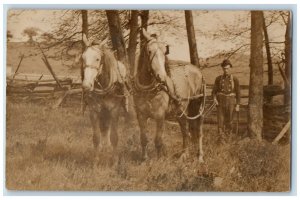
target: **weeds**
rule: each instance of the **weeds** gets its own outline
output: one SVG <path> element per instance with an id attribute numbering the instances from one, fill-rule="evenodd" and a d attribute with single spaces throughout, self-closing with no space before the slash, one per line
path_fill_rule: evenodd
<path id="1" fill-rule="evenodd" d="M 191 157 L 184 161 L 180 160 L 176 152 L 181 152 L 182 140 L 180 130 L 176 125 L 166 124 L 166 130 L 163 139 L 169 154 L 159 159 L 157 158 L 153 140 L 155 128 L 150 120 L 149 130 L 149 143 L 148 147 L 149 159 L 145 161 L 142 160 L 139 136 L 139 130 L 135 121 L 132 126 L 127 126 L 124 118 L 121 118 L 119 125 L 119 138 L 118 153 L 95 151 L 92 144 L 92 131 L 88 117 L 81 116 L 74 108 L 61 108 L 57 110 L 52 110 L 37 104 L 8 102 L 7 107 L 6 162 L 6 188 L 13 190 L 73 190 L 96 191 L 289 191 L 290 157 L 289 145 L 281 146 L 268 143 L 259 143 L 254 140 L 247 139 L 239 140 L 221 146 L 217 145 L 217 132 L 216 127 L 209 125 L 204 125 L 204 142 L 205 164 L 200 164 Z"/>

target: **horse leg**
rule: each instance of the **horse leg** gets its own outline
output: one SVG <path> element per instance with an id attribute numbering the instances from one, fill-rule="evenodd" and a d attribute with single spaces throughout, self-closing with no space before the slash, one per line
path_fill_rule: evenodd
<path id="1" fill-rule="evenodd" d="M 181 117 L 179 118 L 178 116 L 177 120 L 180 126 L 183 139 L 183 152 L 180 158 L 181 159 L 185 160 L 188 156 L 189 152 L 188 151 L 188 143 L 190 138 L 189 137 L 188 131 L 186 125 L 187 127 L 187 120 L 185 118 Z"/>
<path id="2" fill-rule="evenodd" d="M 111 128 L 110 141 L 113 147 L 113 149 L 114 155 L 117 151 L 118 137 L 118 133 L 117 131 L 118 127 L 119 113 L 119 109 L 114 109 L 111 113 Z"/>
<path id="3" fill-rule="evenodd" d="M 200 136 L 199 134 L 199 152 L 198 159 L 200 163 L 203 163 L 204 162 L 204 158 L 202 157 L 204 157 L 203 146 L 203 123 L 204 119 L 201 115 L 200 119 L 199 128 L 200 129 L 199 132 Z"/>
<path id="4" fill-rule="evenodd" d="M 199 119 L 194 119 L 189 121 L 189 130 L 191 134 L 191 138 L 192 142 L 193 151 L 194 153 L 196 150 L 197 157 L 199 153 L 199 146 L 197 145 L 199 140 L 199 127 L 197 126 Z"/>
<path id="5" fill-rule="evenodd" d="M 158 158 L 159 158 L 166 153 L 165 150 L 164 143 L 163 145 L 162 137 L 164 130 L 164 120 L 162 119 L 157 119 L 156 122 L 156 130 L 155 145 L 157 152 L 157 154 Z"/>
<path id="6" fill-rule="evenodd" d="M 100 130 L 98 124 L 98 116 L 97 112 L 93 111 L 91 111 L 90 114 L 90 118 L 92 126 L 93 132 L 93 143 L 95 151 L 97 151 L 99 146 L 100 140 Z"/>
<path id="7" fill-rule="evenodd" d="M 92 126 L 93 132 L 93 140 L 94 152 L 94 156 L 95 160 L 94 161 L 96 165 L 99 161 L 99 157 L 98 150 L 99 152 L 100 135 L 100 130 L 98 124 L 98 113 L 94 111 L 90 111 L 90 118 Z"/>
<path id="8" fill-rule="evenodd" d="M 203 162 L 203 151 L 202 147 L 203 133 L 202 131 L 203 117 L 199 116 L 201 117 L 191 120 L 189 120 L 189 129 L 192 136 L 193 149 L 197 152 L 196 153 L 199 162 Z M 189 114 L 191 114 L 191 116 L 198 114 L 199 107 L 201 106 L 202 100 L 203 99 L 196 99 L 198 100 L 193 100 L 190 102 L 189 109 Z"/>
<path id="9" fill-rule="evenodd" d="M 108 110 L 103 108 L 99 114 L 99 125 L 101 133 L 101 142 L 103 149 L 103 150 L 107 151 L 110 145 L 109 134 L 110 136 L 111 126 L 111 116 Z"/>
<path id="10" fill-rule="evenodd" d="M 140 129 L 140 138 L 142 150 L 142 159 L 145 160 L 146 160 L 148 156 L 147 155 L 147 146 L 148 142 L 147 135 L 147 117 L 141 113 L 139 112 L 137 112 L 137 117 Z"/>

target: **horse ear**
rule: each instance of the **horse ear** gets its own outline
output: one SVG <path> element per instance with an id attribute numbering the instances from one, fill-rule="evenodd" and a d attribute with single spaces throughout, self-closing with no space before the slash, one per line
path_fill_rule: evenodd
<path id="1" fill-rule="evenodd" d="M 82 39 L 84 43 L 86 46 L 86 47 L 90 46 L 90 44 L 89 40 L 88 40 L 86 35 L 84 33 L 82 36 Z"/>
<path id="2" fill-rule="evenodd" d="M 143 35 L 147 40 L 151 40 L 152 39 L 149 33 L 143 28 L 142 31 Z"/>

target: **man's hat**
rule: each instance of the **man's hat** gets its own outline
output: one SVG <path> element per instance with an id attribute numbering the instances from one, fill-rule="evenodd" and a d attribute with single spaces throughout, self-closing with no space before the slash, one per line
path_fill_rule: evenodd
<path id="1" fill-rule="evenodd" d="M 228 65 L 230 65 L 231 69 L 232 67 L 232 66 L 231 62 L 227 59 L 223 60 L 223 61 L 221 65 L 222 68 L 223 66 L 223 68 Z"/>

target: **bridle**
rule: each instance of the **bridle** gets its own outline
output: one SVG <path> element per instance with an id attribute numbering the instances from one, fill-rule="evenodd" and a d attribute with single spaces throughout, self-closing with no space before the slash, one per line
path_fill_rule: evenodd
<path id="1" fill-rule="evenodd" d="M 146 45 L 143 46 L 142 51 L 144 51 L 147 58 L 146 59 L 149 64 L 148 68 L 146 69 L 152 77 L 154 77 L 153 81 L 148 85 L 146 86 L 142 86 L 142 88 L 137 75 L 134 81 L 133 79 L 134 90 L 135 90 L 134 94 L 139 96 L 140 95 L 142 96 L 146 94 L 149 95 L 154 95 L 159 91 L 163 90 L 167 90 L 166 85 L 165 83 L 161 81 L 161 80 L 157 75 L 156 77 L 153 68 L 151 67 L 153 60 L 157 54 L 159 47 L 156 50 L 153 54 L 154 55 L 149 55 L 147 48 L 147 45 L 149 45 L 149 43 L 158 43 L 155 38 L 151 38 L 153 39 L 147 40 Z"/>
<path id="2" fill-rule="evenodd" d="M 186 106 L 182 112 L 178 117 L 180 117 L 185 116 L 187 119 L 192 120 L 196 119 L 200 117 L 204 117 L 214 106 L 213 104 L 210 109 L 206 112 L 204 114 L 204 107 L 206 99 L 206 86 L 205 82 L 203 85 L 203 89 L 202 93 L 197 95 L 191 96 L 190 97 L 190 93 L 187 98 L 182 98 L 177 95 L 175 90 L 175 94 L 172 94 L 172 93 L 165 82 L 161 81 L 161 79 L 157 76 L 153 75 L 155 74 L 152 67 L 151 67 L 153 60 L 157 53 L 158 49 L 157 48 L 155 52 L 154 52 L 152 57 L 149 57 L 150 69 L 149 68 L 150 74 L 152 74 L 155 78 L 155 79 L 158 83 L 155 87 L 156 91 L 162 90 L 166 92 L 170 97 L 172 99 L 179 104 L 181 104 L 183 100 L 184 101 L 189 101 L 203 97 L 203 103 L 200 107 L 197 115 L 192 117 L 187 115 L 186 112 L 186 111 L 188 107 Z M 159 42 L 155 41 L 155 38 L 154 38 L 147 41 L 147 44 L 154 42 L 158 43 Z M 147 51 L 147 55 L 149 55 L 148 53 Z M 146 45 L 145 48 L 147 47 Z M 171 80 L 174 82 L 172 79 Z"/>
<path id="3" fill-rule="evenodd" d="M 88 46 L 87 48 L 91 47 L 92 48 L 100 53 L 101 57 L 101 61 L 100 61 L 98 66 L 92 65 L 85 65 L 83 69 L 84 69 L 88 68 L 97 70 L 96 79 L 95 77 L 94 84 L 96 83 L 101 89 L 96 89 L 94 86 L 94 90 L 90 92 L 100 95 L 105 95 L 111 92 L 115 88 L 115 84 L 111 84 L 104 88 L 103 87 L 99 80 L 99 76 L 100 76 L 103 69 L 103 65 L 104 65 L 103 61 L 104 59 L 104 55 L 99 49 L 92 46 Z"/>
<path id="4" fill-rule="evenodd" d="M 154 77 L 158 84 L 166 86 L 166 83 L 162 81 L 161 80 L 158 75 L 155 75 L 155 73 L 152 67 L 151 68 L 152 64 L 152 63 L 160 48 L 161 51 L 161 49 L 159 46 L 154 52 L 152 56 L 153 57 L 149 57 L 152 55 L 149 55 L 148 51 L 146 49 L 146 54 L 148 58 L 149 66 L 148 70 L 153 77 Z M 147 48 L 147 44 L 148 45 L 151 43 L 163 43 L 161 42 L 157 42 L 155 38 L 151 38 L 153 39 L 147 40 L 146 46 L 145 44 L 144 48 Z"/>

